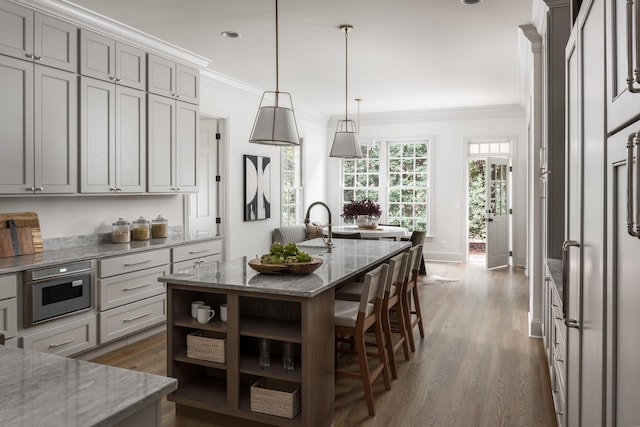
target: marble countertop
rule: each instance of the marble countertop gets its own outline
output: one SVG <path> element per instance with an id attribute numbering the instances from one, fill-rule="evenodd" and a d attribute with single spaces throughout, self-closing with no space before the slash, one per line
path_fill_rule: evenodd
<path id="1" fill-rule="evenodd" d="M 171 392 L 177 389 L 177 379 L 170 378 L 43 353 L 7 347 L 0 345 L 0 420 L 3 427 L 48 426 L 82 427 L 97 426 L 111 426 Z"/>
<path id="2" fill-rule="evenodd" d="M 154 249 L 159 249 L 202 241 L 222 239 L 220 236 L 185 234 L 180 232 L 171 234 L 166 238 L 158 238 L 145 241 L 132 241 L 128 243 L 119 243 L 115 244 L 110 242 L 110 235 L 74 236 L 74 238 L 45 240 L 43 252 L 28 255 L 0 258 L 0 274 L 12 273 L 28 269 L 52 266 L 67 262 L 102 258 L 117 255 L 122 255 Z"/>
<path id="3" fill-rule="evenodd" d="M 334 239 L 335 246 L 332 253 L 327 253 L 321 239 L 314 239 L 297 244 L 301 250 L 324 260 L 322 267 L 309 275 L 299 276 L 283 274 L 265 274 L 256 272 L 248 265 L 248 261 L 263 254 L 257 254 L 222 262 L 204 267 L 195 272 L 173 274 L 158 278 L 161 282 L 209 288 L 306 297 L 312 297 L 346 280 L 364 273 L 373 265 L 410 247 L 411 242 L 382 240 Z"/>
<path id="4" fill-rule="evenodd" d="M 560 259 L 547 258 L 546 261 L 549 270 L 558 293 L 561 300 L 563 296 L 563 269 L 562 260 Z"/>

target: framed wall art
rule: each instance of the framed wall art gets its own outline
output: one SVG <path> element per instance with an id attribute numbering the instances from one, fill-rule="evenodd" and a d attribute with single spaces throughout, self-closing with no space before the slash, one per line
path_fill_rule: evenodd
<path id="1" fill-rule="evenodd" d="M 271 189 L 270 185 L 271 177 L 271 165 L 270 158 L 261 156 L 251 155 L 244 155 L 244 188 L 245 192 L 244 203 L 244 221 L 248 221 L 261 220 L 270 218 L 271 198 Z"/>

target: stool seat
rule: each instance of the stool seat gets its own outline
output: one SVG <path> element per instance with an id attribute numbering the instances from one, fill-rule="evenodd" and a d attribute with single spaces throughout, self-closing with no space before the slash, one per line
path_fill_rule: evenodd
<path id="1" fill-rule="evenodd" d="M 359 302 L 342 300 L 336 300 L 334 306 L 334 310 L 335 324 L 342 326 L 355 327 L 355 326 L 359 311 Z M 368 302 L 365 312 L 365 316 L 368 316 L 374 312 L 374 304 Z"/>

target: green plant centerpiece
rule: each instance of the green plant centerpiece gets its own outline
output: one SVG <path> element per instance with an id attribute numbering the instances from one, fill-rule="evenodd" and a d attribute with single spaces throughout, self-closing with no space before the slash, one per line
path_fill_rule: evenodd
<path id="1" fill-rule="evenodd" d="M 343 210 L 342 217 L 346 219 L 355 219 L 358 228 L 371 229 L 376 229 L 378 225 L 378 220 L 382 213 L 381 209 L 379 204 L 369 199 L 365 199 L 360 201 L 352 201 L 344 205 Z"/>
<path id="2" fill-rule="evenodd" d="M 286 264 L 310 262 L 313 258 L 307 253 L 299 250 L 299 249 L 295 243 L 290 243 L 283 245 L 279 242 L 274 242 L 271 246 L 268 254 L 263 254 L 260 261 L 264 264 Z"/>
<path id="3" fill-rule="evenodd" d="M 274 242 L 270 248 L 269 253 L 265 254 L 258 258 L 249 261 L 249 266 L 253 269 L 261 273 L 282 273 L 296 275 L 306 275 L 311 273 L 317 269 L 323 264 L 323 260 L 319 258 L 314 258 L 306 252 L 300 251 L 295 243 L 291 243 L 284 245 L 278 242 Z"/>

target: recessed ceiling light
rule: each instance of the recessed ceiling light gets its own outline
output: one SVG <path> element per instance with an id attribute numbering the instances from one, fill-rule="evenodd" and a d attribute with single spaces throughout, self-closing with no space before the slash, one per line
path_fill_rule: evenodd
<path id="1" fill-rule="evenodd" d="M 475 5 L 480 3 L 484 0 L 461 0 L 461 3 L 464 5 Z"/>
<path id="2" fill-rule="evenodd" d="M 221 34 L 224 37 L 233 39 L 238 38 L 242 35 L 240 33 L 233 31 L 223 31 Z"/>

